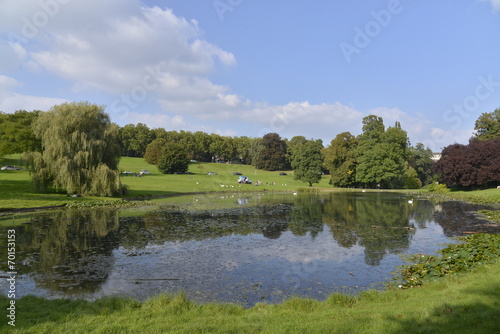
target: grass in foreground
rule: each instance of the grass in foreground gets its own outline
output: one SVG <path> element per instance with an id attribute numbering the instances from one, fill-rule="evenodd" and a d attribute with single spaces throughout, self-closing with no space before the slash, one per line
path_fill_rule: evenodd
<path id="1" fill-rule="evenodd" d="M 293 298 L 279 305 L 258 304 L 249 310 L 232 304 L 195 304 L 186 299 L 182 293 L 175 296 L 159 295 L 142 303 L 132 300 L 114 297 L 104 298 L 94 302 L 62 300 L 48 300 L 32 297 L 25 297 L 16 301 L 16 328 L 7 324 L 8 318 L 4 315 L 0 328 L 0 332 L 9 333 L 207 333 L 449 333 L 497 333 L 500 326 L 500 260 L 490 264 L 485 264 L 470 272 L 446 277 L 429 283 L 421 288 L 389 290 L 384 292 L 368 291 L 357 297 L 336 294 L 321 302 L 309 299 Z M 6 313 L 8 300 L 4 297 L 0 297 L 0 308 Z"/>

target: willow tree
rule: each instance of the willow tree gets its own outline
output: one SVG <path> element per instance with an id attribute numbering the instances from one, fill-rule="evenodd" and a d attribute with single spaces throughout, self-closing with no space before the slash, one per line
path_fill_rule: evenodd
<path id="1" fill-rule="evenodd" d="M 34 152 L 28 154 L 28 160 L 34 183 L 39 190 L 43 190 L 50 186 L 59 190 L 64 190 L 69 194 L 108 196 L 115 194 L 119 188 L 119 173 L 117 169 L 120 156 L 120 148 L 116 140 L 117 126 L 112 124 L 109 117 L 103 110 L 103 106 L 82 102 L 78 103 L 66 103 L 54 106 L 50 111 L 41 113 L 33 126 L 34 133 L 42 141 L 42 153 Z"/>

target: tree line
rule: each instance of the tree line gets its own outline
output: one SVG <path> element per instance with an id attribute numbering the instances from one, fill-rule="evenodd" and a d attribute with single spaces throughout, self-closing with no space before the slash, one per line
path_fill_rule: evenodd
<path id="1" fill-rule="evenodd" d="M 321 139 L 307 139 L 303 136 L 296 136 L 289 140 L 276 133 L 269 133 L 260 138 L 242 136 L 232 137 L 202 132 L 168 131 L 162 128 L 151 129 L 144 124 L 129 124 L 121 127 L 111 122 L 103 107 L 86 102 L 57 104 L 48 112 L 20 110 L 10 114 L 0 112 L 0 157 L 7 154 L 28 152 L 25 156 L 37 188 L 43 190 L 50 186 L 74 193 L 111 196 L 120 192 L 118 166 L 119 156 L 142 157 L 149 163 L 155 164 L 162 173 L 187 172 L 190 161 L 211 162 L 227 162 L 253 165 L 257 168 L 272 171 L 293 169 L 295 178 L 311 185 L 320 181 L 322 174 L 331 174 L 330 184 L 335 187 L 404 188 L 419 188 L 438 180 L 454 187 L 481 187 L 498 185 L 500 176 L 498 159 L 500 130 L 500 109 L 482 114 L 476 122 L 476 133 L 468 145 L 453 144 L 443 149 L 441 161 L 433 166 L 432 151 L 421 143 L 411 146 L 407 133 L 398 121 L 387 129 L 381 116 L 369 115 L 363 119 L 362 134 L 355 136 L 348 132 L 339 133 L 325 148 Z"/>

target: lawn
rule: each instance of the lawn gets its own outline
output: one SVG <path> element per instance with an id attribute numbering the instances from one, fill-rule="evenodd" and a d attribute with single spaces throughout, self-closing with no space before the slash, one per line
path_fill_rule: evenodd
<path id="1" fill-rule="evenodd" d="M 204 163 L 191 163 L 188 172 L 194 174 L 170 175 L 161 174 L 157 169 L 156 166 L 148 165 L 143 159 L 126 157 L 121 159 L 120 170 L 137 172 L 143 169 L 149 170 L 153 174 L 140 177 L 128 176 L 122 177 L 122 183 L 128 185 L 131 197 L 141 196 L 186 193 L 225 191 L 233 192 L 246 191 L 290 191 L 295 190 L 300 187 L 308 187 L 307 183 L 293 180 L 293 171 L 285 171 L 288 175 L 282 176 L 276 171 L 272 172 L 255 169 L 253 166 L 236 164 Z M 261 181 L 261 185 L 237 184 L 238 176 L 232 174 L 237 172 L 250 178 L 254 182 Z M 329 178 L 325 175 L 319 184 L 313 186 L 328 187 Z M 208 175 L 209 172 L 215 173 L 218 175 Z"/>
<path id="2" fill-rule="evenodd" d="M 248 165 L 208 163 L 190 163 L 189 172 L 194 174 L 174 175 L 160 173 L 156 167 L 147 163 L 141 158 L 122 157 L 119 167 L 121 172 L 128 171 L 137 173 L 144 169 L 148 170 L 153 174 L 140 177 L 128 176 L 122 173 L 121 182 L 128 187 L 130 193 L 124 198 L 136 198 L 205 192 L 279 191 L 295 191 L 301 187 L 308 187 L 307 183 L 293 180 L 293 171 L 286 171 L 287 175 L 282 177 L 278 172 L 270 172 L 256 169 Z M 63 192 L 56 192 L 36 193 L 33 188 L 29 172 L 25 170 L 19 171 L 0 171 L 0 209 L 12 209 L 61 205 L 74 202 L 80 202 L 96 200 L 115 200 L 120 198 L 109 198 L 93 197 L 75 198 L 66 196 Z M 248 177 L 255 182 L 259 180 L 263 183 L 259 186 L 237 183 L 238 176 L 232 174 L 238 172 Z M 6 164 L 20 165 L 20 155 L 11 155 L 0 162 L 2 166 Z M 329 187 L 328 176 L 323 176 L 321 182 L 314 186 Z M 218 175 L 208 175 L 208 172 L 213 172 Z"/>

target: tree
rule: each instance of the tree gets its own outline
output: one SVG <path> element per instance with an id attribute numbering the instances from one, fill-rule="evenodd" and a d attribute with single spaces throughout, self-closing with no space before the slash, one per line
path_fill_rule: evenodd
<path id="1" fill-rule="evenodd" d="M 298 144 L 294 147 L 293 154 L 291 158 L 291 165 L 294 171 L 294 179 L 309 183 L 309 187 L 314 183 L 318 183 L 321 179 L 323 160 L 321 153 L 323 146 L 321 140 L 306 140 L 306 142 Z"/>
<path id="2" fill-rule="evenodd" d="M 422 185 L 426 185 L 432 183 L 433 179 L 433 169 L 432 171 L 433 162 L 432 158 L 433 154 L 431 149 L 426 147 L 421 143 L 417 143 L 415 147 L 409 147 L 409 166 L 415 170 Z"/>
<path id="3" fill-rule="evenodd" d="M 500 137 L 500 107 L 494 111 L 490 113 L 482 113 L 476 121 L 474 131 L 476 129 L 475 138 L 481 140 L 489 140 Z"/>
<path id="4" fill-rule="evenodd" d="M 135 157 L 143 157 L 147 146 L 155 137 L 155 133 L 148 128 L 145 124 L 139 123 L 136 125 L 132 124 L 128 124 L 123 127 L 119 129 L 119 140 L 122 151 L 122 156 Z"/>
<path id="5" fill-rule="evenodd" d="M 408 139 L 406 131 L 401 129 L 401 125 L 397 121 L 394 127 L 389 127 L 385 132 L 382 118 L 371 114 L 363 119 L 363 132 L 358 138 L 357 160 L 356 181 L 371 187 L 378 185 L 391 188 L 403 188 L 406 182 L 407 169 L 406 165 L 408 154 Z"/>
<path id="6" fill-rule="evenodd" d="M 256 151 L 256 156 L 253 162 L 256 168 L 262 169 L 270 171 L 281 170 L 286 164 L 286 151 L 287 147 L 285 141 L 276 133 L 269 133 L 264 135 L 262 139 L 258 144 L 259 146 Z"/>
<path id="7" fill-rule="evenodd" d="M 500 152 L 500 138 L 496 138 L 492 140 L 483 141 L 472 138 L 468 145 L 458 144 L 456 143 L 448 146 L 443 149 L 441 159 L 436 162 L 434 166 L 434 170 L 439 176 L 439 181 L 444 183 L 450 187 L 480 188 L 495 187 L 500 185 L 500 155 L 497 154 Z"/>
<path id="8" fill-rule="evenodd" d="M 50 185 L 57 189 L 63 189 L 69 194 L 75 194 L 103 196 L 110 196 L 118 192 L 119 186 L 119 174 L 117 167 L 120 156 L 120 149 L 116 139 L 117 127 L 112 124 L 108 115 L 103 111 L 104 107 L 84 102 L 78 103 L 66 103 L 54 106 L 50 111 L 41 113 L 35 122 L 33 127 L 35 135 L 42 141 L 42 153 L 32 152 L 27 156 L 34 183 L 38 189 L 45 189 Z"/>
<path id="9" fill-rule="evenodd" d="M 145 151 L 144 157 L 145 161 L 150 164 L 156 165 L 161 157 L 163 153 L 165 145 L 165 140 L 161 138 L 158 138 L 154 140 L 146 147 L 146 153 Z"/>
<path id="10" fill-rule="evenodd" d="M 307 139 L 303 136 L 294 136 L 292 139 L 286 142 L 287 148 L 286 159 L 291 166 L 291 162 L 293 158 L 293 156 L 298 150 L 301 146 L 307 142 Z"/>
<path id="11" fill-rule="evenodd" d="M 213 161 L 229 161 L 236 157 L 236 147 L 233 138 L 229 137 L 222 136 L 215 134 L 211 134 L 212 140 L 210 146 L 210 150 L 213 155 Z"/>
<path id="12" fill-rule="evenodd" d="M 356 163 L 358 141 L 355 136 L 348 132 L 344 132 L 339 134 L 333 139 L 328 147 L 323 150 L 324 162 L 324 167 L 329 171 L 331 178 L 330 182 L 333 186 L 340 187 L 345 187 L 354 186 L 356 183 L 356 169 L 357 161 Z"/>
<path id="13" fill-rule="evenodd" d="M 32 129 L 32 125 L 40 113 L 39 111 L 28 112 L 24 110 L 19 110 L 11 114 L 5 114 L 0 112 L 0 157 L 1 157 L 7 154 L 20 153 L 34 151 L 41 151 L 41 141 L 37 139 Z"/>
<path id="14" fill-rule="evenodd" d="M 387 175 L 385 182 L 389 188 L 405 188 L 409 177 L 413 177 L 414 173 L 408 168 L 410 168 L 407 163 L 409 152 L 408 154 L 409 140 L 406 131 L 402 129 L 400 123 L 396 122 L 394 127 L 388 127 L 382 138 L 383 143 L 388 151 L 388 155 L 390 160 L 394 161 L 395 169 L 391 171 L 388 171 L 392 176 Z"/>
<path id="15" fill-rule="evenodd" d="M 163 152 L 160 158 L 158 159 L 157 164 L 159 171 L 165 174 L 172 174 L 176 172 L 183 173 L 187 172 L 189 166 L 190 158 L 183 145 L 177 143 L 171 142 L 167 142 L 164 146 Z"/>
<path id="16" fill-rule="evenodd" d="M 236 153 L 240 163 L 246 164 L 250 164 L 252 161 L 252 144 L 255 139 L 249 137 L 243 136 L 239 137 L 235 137 L 234 140 L 236 148 Z"/>
<path id="17" fill-rule="evenodd" d="M 210 151 L 210 147 L 212 140 L 211 136 L 207 133 L 200 131 L 194 132 L 194 140 L 196 144 L 196 149 L 193 153 L 193 159 L 198 160 L 196 161 L 210 162 L 212 158 L 212 155 Z"/>

